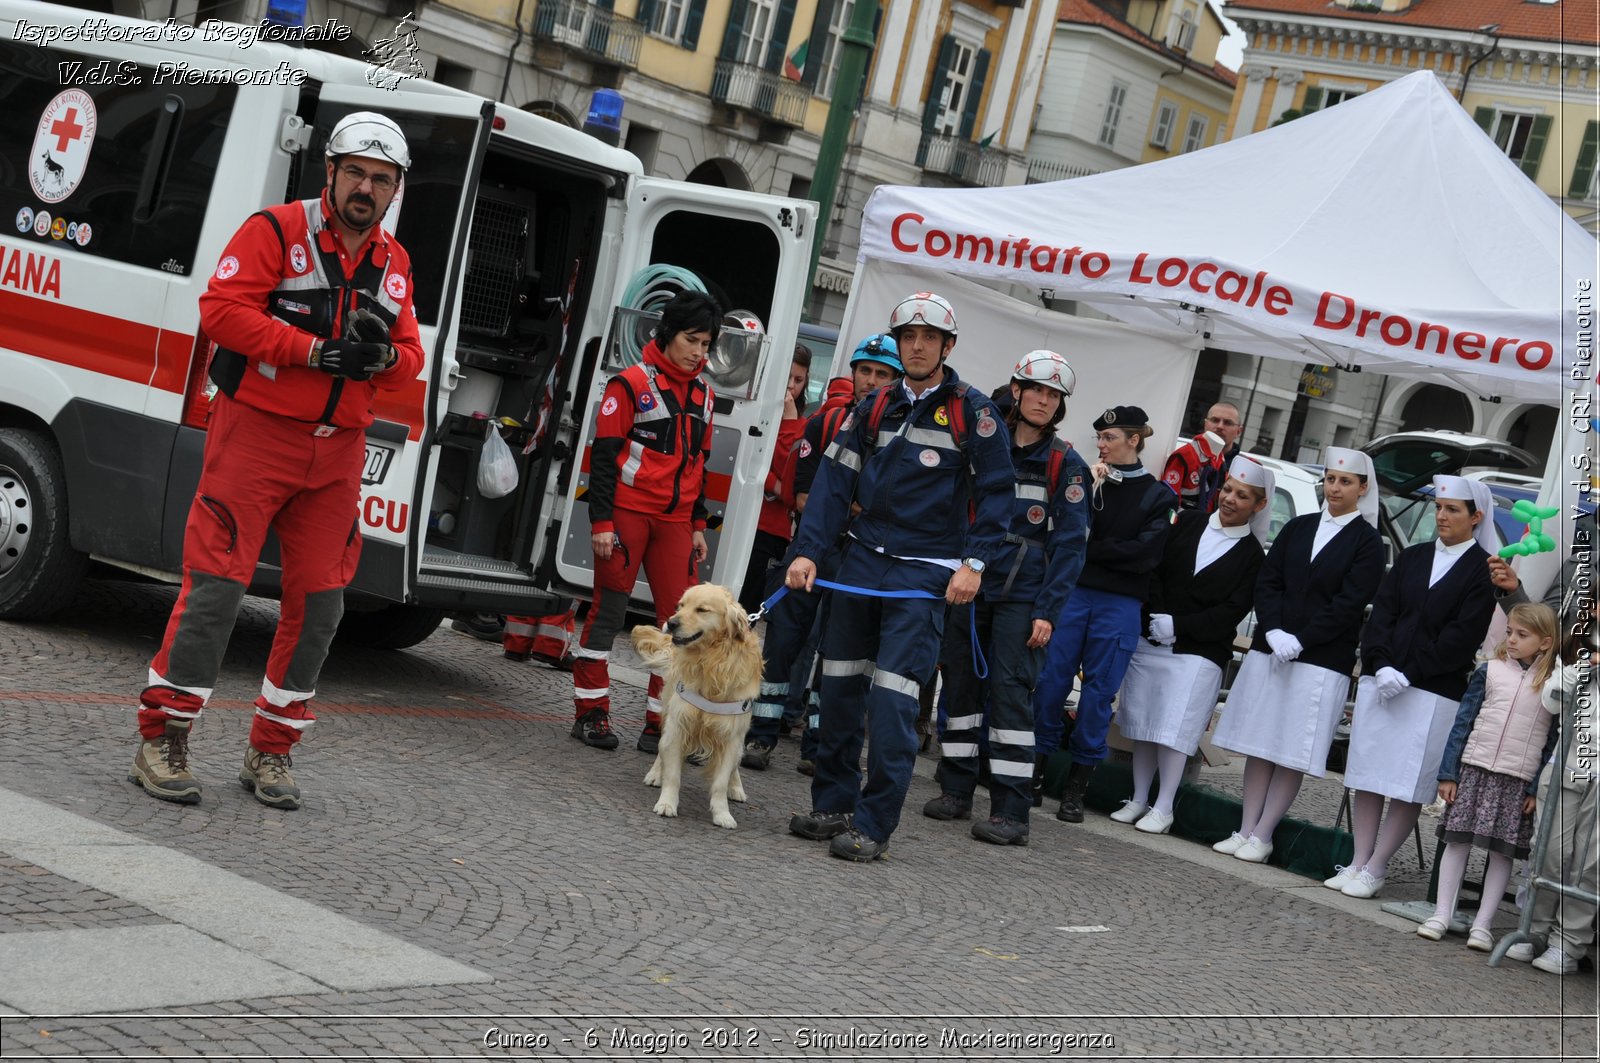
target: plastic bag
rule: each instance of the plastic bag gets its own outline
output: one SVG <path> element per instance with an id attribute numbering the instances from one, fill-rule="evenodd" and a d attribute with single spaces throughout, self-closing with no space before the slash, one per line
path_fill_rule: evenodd
<path id="1" fill-rule="evenodd" d="M 490 425 L 478 464 L 477 484 L 480 495 L 490 499 L 502 497 L 514 491 L 518 485 L 519 473 L 513 456 L 496 426 Z"/>

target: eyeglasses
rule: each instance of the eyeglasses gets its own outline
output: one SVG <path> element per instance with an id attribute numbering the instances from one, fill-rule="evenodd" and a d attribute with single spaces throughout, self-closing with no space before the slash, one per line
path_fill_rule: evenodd
<path id="1" fill-rule="evenodd" d="M 387 174 L 370 174 L 359 167 L 352 165 L 347 165 L 340 168 L 340 172 L 349 180 L 357 186 L 370 180 L 373 190 L 384 194 L 393 191 L 397 185 L 396 179 Z"/>
<path id="2" fill-rule="evenodd" d="M 1213 417 L 1207 417 L 1205 420 L 1207 424 L 1214 424 L 1225 427 L 1235 427 L 1241 423 L 1236 420 Z"/>

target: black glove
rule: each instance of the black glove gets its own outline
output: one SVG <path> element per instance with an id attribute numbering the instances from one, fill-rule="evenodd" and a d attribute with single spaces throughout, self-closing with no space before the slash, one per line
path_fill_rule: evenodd
<path id="1" fill-rule="evenodd" d="M 390 360 L 391 350 L 387 344 L 346 340 L 330 340 L 323 343 L 316 367 L 331 375 L 359 381 L 368 380 L 375 373 L 386 367 Z"/>
<path id="2" fill-rule="evenodd" d="M 380 372 L 394 363 L 396 356 L 390 341 L 389 327 L 378 315 L 364 308 L 356 308 L 346 317 L 345 340 L 379 344 L 385 348 L 385 357 L 374 372 Z"/>

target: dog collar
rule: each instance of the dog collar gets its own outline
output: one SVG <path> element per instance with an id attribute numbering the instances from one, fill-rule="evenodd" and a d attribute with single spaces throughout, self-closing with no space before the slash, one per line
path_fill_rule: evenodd
<path id="1" fill-rule="evenodd" d="M 688 689 L 682 682 L 678 682 L 676 687 L 678 695 L 690 704 L 700 709 L 711 713 L 725 715 L 737 715 L 750 710 L 751 701 L 720 702 L 712 701 Z"/>

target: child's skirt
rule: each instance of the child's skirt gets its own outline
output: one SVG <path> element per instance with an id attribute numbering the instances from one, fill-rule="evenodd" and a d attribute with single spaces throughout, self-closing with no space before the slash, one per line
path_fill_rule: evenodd
<path id="1" fill-rule="evenodd" d="M 1449 807 L 1438 828 L 1438 836 L 1447 843 L 1462 842 L 1516 859 L 1524 859 L 1529 855 L 1534 816 L 1522 812 L 1526 783 L 1515 776 L 1491 772 L 1469 764 L 1463 764 L 1456 799 Z"/>

